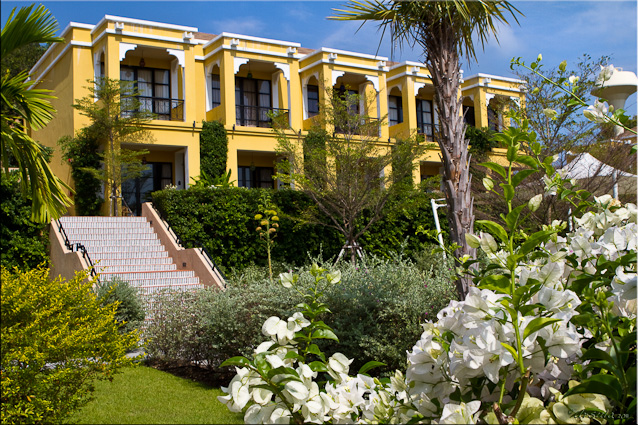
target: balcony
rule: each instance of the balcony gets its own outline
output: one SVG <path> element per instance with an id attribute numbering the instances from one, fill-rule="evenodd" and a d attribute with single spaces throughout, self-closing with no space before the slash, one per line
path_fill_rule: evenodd
<path id="1" fill-rule="evenodd" d="M 151 113 L 155 116 L 152 118 L 157 120 L 180 121 L 184 121 L 184 100 L 176 99 L 171 99 L 155 97 L 141 96 L 135 96 L 135 108 L 131 108 L 127 109 L 123 101 L 122 106 L 122 116 L 131 116 L 134 112 L 143 111 Z"/>
<path id="2" fill-rule="evenodd" d="M 288 109 L 254 106 L 238 105 L 236 108 L 236 121 L 238 126 L 271 128 L 272 124 L 272 116 L 281 117 L 287 124 L 289 111 Z"/>
<path id="3" fill-rule="evenodd" d="M 435 134 L 439 133 L 440 129 L 438 124 L 434 124 L 420 123 L 417 128 L 417 132 L 419 135 L 423 135 L 428 137 L 429 138 L 434 138 Z"/>
<path id="4" fill-rule="evenodd" d="M 356 135 L 370 137 L 380 137 L 381 128 L 380 127 L 380 120 L 376 118 L 359 116 L 359 119 L 348 119 L 343 123 L 335 123 L 335 133 L 350 135 Z M 352 118 L 356 118 L 356 116 L 352 116 Z"/>

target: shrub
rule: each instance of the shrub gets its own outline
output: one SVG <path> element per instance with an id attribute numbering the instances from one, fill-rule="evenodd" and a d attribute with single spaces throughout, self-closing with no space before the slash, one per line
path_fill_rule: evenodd
<path id="1" fill-rule="evenodd" d="M 210 122 L 204 121 L 202 126 L 202 130 L 200 134 L 200 163 L 201 171 L 212 178 L 220 176 L 226 173 L 226 165 L 228 149 L 228 140 L 227 133 L 222 123 L 218 121 L 214 121 Z"/>
<path id="2" fill-rule="evenodd" d="M 27 270 L 35 268 L 41 264 L 46 266 L 49 260 L 48 249 L 48 229 L 46 224 L 39 224 L 31 221 L 31 200 L 22 196 L 19 186 L 18 173 L 7 174 L 3 172 L 1 177 L 0 194 L 1 203 L 0 222 L 0 238 L 2 242 L 0 246 L 1 265 L 9 269 L 16 267 L 22 270 Z"/>
<path id="3" fill-rule="evenodd" d="M 99 145 L 98 140 L 86 127 L 77 132 L 75 137 L 65 136 L 58 141 L 62 151 L 63 159 L 68 162 L 71 167 L 71 175 L 75 184 L 74 204 L 76 209 L 76 214 L 82 216 L 88 216 L 99 215 L 102 204 L 104 201 L 100 193 L 102 186 L 101 181 L 86 169 L 100 169 L 102 165 L 102 161 L 98 149 Z"/>
<path id="4" fill-rule="evenodd" d="M 115 318 L 120 326 L 120 333 L 129 333 L 138 328 L 142 325 L 145 317 L 144 307 L 138 293 L 137 289 L 133 287 L 128 283 L 117 278 L 108 281 L 104 281 L 98 284 L 95 288 L 95 293 L 104 307 L 117 302 Z"/>
<path id="5" fill-rule="evenodd" d="M 357 359 L 357 365 L 373 358 L 386 363 L 388 368 L 405 367 L 405 354 L 422 332 L 421 324 L 426 318 L 433 317 L 454 295 L 454 288 L 448 280 L 440 277 L 429 278 L 408 260 L 397 258 L 390 260 L 372 257 L 367 259 L 365 268 L 358 268 L 343 262 L 339 266 L 342 273 L 342 284 L 328 290 L 324 296 L 333 313 L 325 315 L 324 320 L 340 336 L 340 352 Z M 271 284 L 262 268 L 262 279 L 248 284 L 231 282 L 225 292 L 218 292 L 206 289 L 193 293 L 166 293 L 156 298 L 153 322 L 146 328 L 147 352 L 150 357 L 171 362 L 186 361 L 217 367 L 225 359 L 239 355 L 249 356 L 263 340 L 261 331 L 263 323 L 271 316 L 290 317 L 303 298 L 299 293 L 282 287 L 278 280 Z M 305 267 L 298 284 L 302 287 L 309 286 L 311 277 Z M 323 346 L 330 348 L 330 344 L 324 342 Z"/>
<path id="6" fill-rule="evenodd" d="M 103 306 L 91 289 L 93 282 L 87 281 L 86 272 L 78 273 L 74 279 L 67 281 L 60 278 L 53 281 L 47 279 L 49 269 L 41 268 L 26 272 L 15 271 L 10 273 L 4 266 L 1 271 L 2 282 L 1 289 L 1 380 L 2 392 L 1 415 L 2 423 L 39 423 L 58 422 L 90 400 L 94 379 L 111 379 L 118 369 L 132 363 L 132 359 L 126 356 L 127 351 L 136 345 L 138 338 L 136 333 L 120 334 L 115 317 L 115 305 Z"/>

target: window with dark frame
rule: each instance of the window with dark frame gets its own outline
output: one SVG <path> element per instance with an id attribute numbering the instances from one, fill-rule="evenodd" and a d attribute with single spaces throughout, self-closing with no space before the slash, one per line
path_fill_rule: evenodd
<path id="1" fill-rule="evenodd" d="M 417 107 L 417 125 L 419 134 L 424 134 L 431 137 L 433 136 L 433 114 L 432 101 L 424 99 L 416 99 Z"/>
<path id="2" fill-rule="evenodd" d="M 392 126 L 403 122 L 402 96 L 394 96 L 390 95 L 388 100 L 389 120 L 389 125 Z"/>
<path id="3" fill-rule="evenodd" d="M 319 114 L 319 87 L 316 85 L 307 85 L 307 107 L 308 117 L 312 117 Z"/>
<path id="4" fill-rule="evenodd" d="M 271 82 L 267 80 L 263 80 L 248 78 L 236 77 L 235 81 L 236 107 L 236 121 L 238 125 L 254 127 L 270 127 L 271 121 L 268 114 L 272 109 Z"/>
<path id="5" fill-rule="evenodd" d="M 238 166 L 238 187 L 255 188 L 274 188 L 274 182 L 273 177 L 275 168 L 271 167 Z"/>
<path id="6" fill-rule="evenodd" d="M 212 108 L 214 108 L 221 105 L 221 93 L 220 74 L 212 74 L 211 77 L 211 91 L 212 89 L 211 96 Z"/>
<path id="7" fill-rule="evenodd" d="M 135 82 L 135 87 L 138 93 L 139 105 L 140 110 L 152 112 L 157 115 L 155 119 L 164 120 L 170 120 L 172 107 L 170 87 L 170 75 L 169 70 L 161 69 L 122 66 L 120 69 L 120 80 Z M 123 112 L 133 112 L 124 107 Z"/>

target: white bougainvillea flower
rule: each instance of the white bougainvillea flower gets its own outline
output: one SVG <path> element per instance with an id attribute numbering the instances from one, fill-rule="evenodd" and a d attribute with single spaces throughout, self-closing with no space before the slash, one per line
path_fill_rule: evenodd
<path id="1" fill-rule="evenodd" d="M 475 424 L 478 418 L 479 414 L 477 413 L 481 405 L 481 401 L 475 400 L 468 403 L 461 402 L 460 404 L 453 403 L 449 403 L 444 406 L 441 418 L 438 423 L 443 424 Z"/>
<path id="2" fill-rule="evenodd" d="M 492 254 L 496 253 L 498 249 L 498 245 L 496 241 L 490 233 L 480 232 L 480 246 L 483 251 L 487 254 Z"/>
<path id="3" fill-rule="evenodd" d="M 600 66 L 601 69 L 596 79 L 595 84 L 598 86 L 603 86 L 605 82 L 610 80 L 615 72 L 617 71 L 617 67 L 616 69 L 613 64 L 611 64 L 607 66 Z"/>
<path id="4" fill-rule="evenodd" d="M 328 366 L 330 370 L 338 374 L 347 374 L 349 371 L 349 366 L 353 361 L 353 359 L 349 359 L 344 355 L 340 353 L 334 353 L 328 360 Z"/>
<path id="5" fill-rule="evenodd" d="M 607 121 L 607 116 L 609 109 L 606 102 L 599 102 L 597 99 L 594 104 L 587 107 L 583 112 L 584 116 L 588 119 L 593 122 L 599 123 L 603 123 Z"/>
<path id="6" fill-rule="evenodd" d="M 568 79 L 570 85 L 574 85 L 579 81 L 579 77 L 574 75 L 571 75 Z"/>

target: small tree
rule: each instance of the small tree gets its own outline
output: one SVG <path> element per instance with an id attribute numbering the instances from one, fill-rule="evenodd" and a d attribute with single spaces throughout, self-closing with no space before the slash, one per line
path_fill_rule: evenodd
<path id="1" fill-rule="evenodd" d="M 411 175 L 414 161 L 423 151 L 424 147 L 415 140 L 399 141 L 394 146 L 379 140 L 379 121 L 356 112 L 362 98 L 356 94 L 347 94 L 327 87 L 325 97 L 326 101 L 305 139 L 277 121 L 274 127 L 279 142 L 278 150 L 285 158 L 278 166 L 276 178 L 304 191 L 314 201 L 316 208 L 307 210 L 304 219 L 311 223 L 320 224 L 337 230 L 344 236 L 344 249 L 349 249 L 353 263 L 359 248 L 357 239 L 383 216 L 387 200 L 402 187 L 405 177 Z M 364 220 L 364 210 L 369 213 Z"/>
<path id="2" fill-rule="evenodd" d="M 146 167 L 141 160 L 142 156 L 148 154 L 148 150 L 135 150 L 125 149 L 120 146 L 125 143 L 129 144 L 152 143 L 153 139 L 151 133 L 142 127 L 154 116 L 149 112 L 141 109 L 138 94 L 132 82 L 116 80 L 107 78 L 101 78 L 95 81 L 90 81 L 88 88 L 90 94 L 81 99 L 77 99 L 73 106 L 92 121 L 91 125 L 84 129 L 87 137 L 95 139 L 104 150 L 101 154 L 103 162 L 103 168 L 84 168 L 104 183 L 109 194 L 109 214 L 116 216 L 121 216 L 121 209 L 118 201 L 121 197 L 121 186 L 123 182 L 132 178 L 139 177 Z"/>

